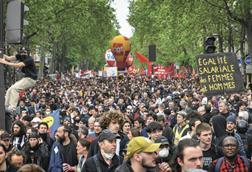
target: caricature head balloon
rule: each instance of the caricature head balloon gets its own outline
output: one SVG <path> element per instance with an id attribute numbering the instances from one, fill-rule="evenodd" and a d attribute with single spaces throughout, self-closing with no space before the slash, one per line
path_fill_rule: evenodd
<path id="1" fill-rule="evenodd" d="M 108 66 L 112 67 L 113 66 L 114 67 L 116 63 L 115 57 L 114 56 L 112 52 L 111 53 L 111 49 L 108 49 L 105 54 L 105 59 L 107 63 Z"/>
<path id="2" fill-rule="evenodd" d="M 128 68 L 133 65 L 133 56 L 132 58 L 131 54 L 128 54 L 126 61 L 126 67 Z"/>
<path id="3" fill-rule="evenodd" d="M 129 53 L 131 48 L 131 44 L 129 39 L 128 38 L 121 35 L 120 35 L 113 38 L 110 43 L 110 48 L 116 60 L 117 66 L 119 70 L 124 70 L 126 66 L 126 59 Z"/>

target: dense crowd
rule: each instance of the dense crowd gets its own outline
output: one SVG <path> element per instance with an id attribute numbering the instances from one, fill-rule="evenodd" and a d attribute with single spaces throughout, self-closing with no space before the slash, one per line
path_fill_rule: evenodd
<path id="1" fill-rule="evenodd" d="M 251 164 L 252 142 L 252 94 L 250 89 L 240 93 L 225 95 L 206 97 L 201 91 L 197 77 L 164 79 L 150 78 L 143 76 L 119 76 L 115 78 L 109 78 L 95 77 L 87 79 L 76 78 L 69 74 L 64 75 L 66 76 L 53 80 L 49 78 L 38 80 L 35 86 L 27 90 L 20 96 L 10 131 L 1 130 L 0 137 L 0 171 L 6 171 L 10 172 L 19 170 L 25 164 L 36 164 L 46 171 L 53 172 L 69 171 L 96 172 L 156 171 L 165 172 L 201 169 L 208 171 L 218 171 L 249 172 Z M 50 124 L 43 119 L 55 113 L 60 119 L 60 125 L 54 133 L 50 128 Z"/>

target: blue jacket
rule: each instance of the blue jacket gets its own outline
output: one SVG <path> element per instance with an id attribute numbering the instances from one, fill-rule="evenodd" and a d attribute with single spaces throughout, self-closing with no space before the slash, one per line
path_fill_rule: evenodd
<path id="1" fill-rule="evenodd" d="M 62 145 L 57 141 L 55 141 L 52 146 L 51 151 L 51 153 L 49 165 L 48 172 L 63 172 L 63 167 L 62 163 L 63 165 L 62 152 Z"/>

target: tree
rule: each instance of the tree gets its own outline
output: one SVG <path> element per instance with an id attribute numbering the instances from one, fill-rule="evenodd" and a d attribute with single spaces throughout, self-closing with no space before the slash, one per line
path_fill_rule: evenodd
<path id="1" fill-rule="evenodd" d="M 73 66 L 75 66 L 82 62 L 83 63 L 89 64 L 88 68 L 100 68 L 94 65 L 102 66 L 105 62 L 103 57 L 109 41 L 116 32 L 114 27 L 115 21 L 113 10 L 110 6 L 110 0 L 101 0 L 97 1 L 89 0 L 84 1 L 80 0 L 46 0 L 42 1 L 26 0 L 26 3 L 30 10 L 27 16 L 30 24 L 25 29 L 26 38 L 28 38 L 28 46 L 33 47 L 38 46 L 45 51 L 51 53 L 53 57 L 51 64 L 52 68 L 51 71 L 57 70 L 60 71 L 65 71 Z"/>
<path id="2" fill-rule="evenodd" d="M 155 43 L 157 46 L 157 51 L 158 63 L 166 64 L 172 62 L 179 62 L 185 64 L 193 64 L 195 60 L 195 55 L 203 53 L 203 45 L 205 37 L 213 35 L 218 38 L 218 49 L 220 52 L 229 51 L 242 54 L 245 50 L 244 46 L 244 42 L 247 41 L 248 47 L 252 47 L 249 39 L 252 32 L 249 27 L 251 22 L 251 3 L 249 0 L 241 1 L 228 1 L 229 3 L 225 0 L 219 1 L 215 0 L 211 1 L 206 0 L 202 1 L 194 0 L 179 0 L 175 1 L 171 0 L 161 0 L 155 1 L 141 0 L 131 1 L 129 23 L 136 29 L 132 39 L 133 45 L 137 45 L 136 49 L 146 55 L 147 53 L 146 47 L 151 43 Z M 248 40 L 244 40 L 245 34 Z"/>

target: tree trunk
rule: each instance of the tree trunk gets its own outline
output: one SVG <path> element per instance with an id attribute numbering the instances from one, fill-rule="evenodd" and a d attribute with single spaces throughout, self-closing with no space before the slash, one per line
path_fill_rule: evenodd
<path id="1" fill-rule="evenodd" d="M 45 49 L 41 48 L 41 54 L 39 68 L 38 78 L 43 78 L 44 74 L 45 60 L 45 55 L 44 50 Z"/>
<path id="2" fill-rule="evenodd" d="M 247 24 L 245 27 L 246 28 L 245 32 L 246 31 L 247 40 L 248 48 L 248 52 L 251 56 L 252 54 L 252 18 Z"/>
<path id="3" fill-rule="evenodd" d="M 56 53 L 57 46 L 56 43 L 53 43 L 52 56 L 51 60 L 49 62 L 49 73 L 51 74 L 55 73 L 55 67 L 56 69 L 55 64 L 55 59 L 57 58 Z"/>
<path id="4" fill-rule="evenodd" d="M 223 52 L 223 34 L 221 25 L 218 25 L 218 31 L 219 29 L 218 34 L 219 48 L 219 52 Z"/>
<path id="5" fill-rule="evenodd" d="M 228 52 L 231 52 L 232 50 L 232 29 L 229 22 L 228 31 L 228 40 L 227 38 L 228 42 Z"/>

